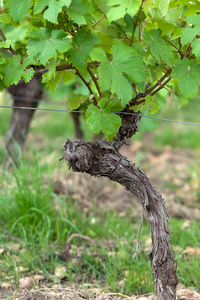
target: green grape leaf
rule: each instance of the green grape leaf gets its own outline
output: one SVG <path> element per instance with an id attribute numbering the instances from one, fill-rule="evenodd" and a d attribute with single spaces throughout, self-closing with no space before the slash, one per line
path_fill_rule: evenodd
<path id="1" fill-rule="evenodd" d="M 6 13 L 2 13 L 0 16 L 0 22 L 5 23 L 9 23 L 7 24 L 11 23 L 11 19 L 10 15 Z"/>
<path id="2" fill-rule="evenodd" d="M 157 25 L 160 30 L 162 31 L 163 35 L 168 36 L 170 36 L 172 33 L 175 27 L 175 22 L 174 24 L 167 22 L 163 17 L 162 19 L 158 19 L 157 21 Z"/>
<path id="3" fill-rule="evenodd" d="M 199 60 L 200 58 L 200 40 L 198 39 L 197 41 L 196 38 L 191 44 L 192 48 L 192 52 Z"/>
<path id="4" fill-rule="evenodd" d="M 167 61 L 165 62 L 169 65 L 172 65 L 173 61 L 173 54 L 171 50 L 171 47 L 166 44 L 165 44 L 164 40 L 160 37 L 161 33 L 162 33 L 160 29 L 156 29 L 149 31 L 145 31 L 144 35 L 144 39 L 149 42 L 150 42 L 150 50 L 152 54 L 159 63 L 162 61 L 160 60 Z"/>
<path id="5" fill-rule="evenodd" d="M 183 28 L 179 27 L 174 29 L 172 34 L 170 38 L 171 41 L 176 39 L 182 36 L 182 34 Z"/>
<path id="6" fill-rule="evenodd" d="M 130 106 L 130 110 L 132 110 L 134 112 L 142 112 L 143 108 L 144 108 L 144 104 L 142 102 L 141 104 L 135 105 L 131 107 Z"/>
<path id="7" fill-rule="evenodd" d="M 107 16 L 108 21 L 111 22 L 124 17 L 126 15 L 124 14 L 129 14 L 130 16 L 134 16 L 137 12 L 140 6 L 140 1 L 134 0 L 110 0 L 108 3 L 108 5 L 113 5 L 113 7 L 108 11 Z"/>
<path id="8" fill-rule="evenodd" d="M 95 45 L 96 45 L 101 42 L 100 41 L 97 36 L 91 34 L 91 32 L 86 32 L 86 29 L 82 29 L 78 30 L 72 41 L 72 46 L 67 53 L 67 55 L 70 55 L 69 60 L 76 68 L 83 68 L 87 67 L 86 59 L 88 58 L 90 53 L 93 49 Z"/>
<path id="9" fill-rule="evenodd" d="M 44 18 L 53 23 L 57 23 L 57 17 L 59 13 L 60 11 L 61 13 L 62 8 L 64 5 L 68 7 L 70 5 L 71 1 L 72 0 L 58 0 L 60 1 L 52 0 L 36 0 L 34 8 L 34 13 L 37 14 L 41 13 L 45 8 L 44 15 L 43 13 Z M 45 9 L 46 8 L 48 9 Z"/>
<path id="10" fill-rule="evenodd" d="M 0 54 L 0 65 L 4 64 L 5 62 L 6 64 L 6 60 L 4 56 L 3 58 L 1 51 Z"/>
<path id="11" fill-rule="evenodd" d="M 181 14 L 181 7 L 179 6 L 175 7 L 175 6 L 170 7 L 172 6 L 170 6 L 167 13 L 165 17 L 165 20 L 170 23 L 176 23 Z"/>
<path id="12" fill-rule="evenodd" d="M 54 30 L 52 31 L 48 28 L 41 27 L 39 31 L 38 29 L 33 29 L 33 30 L 29 32 L 29 37 L 31 38 L 27 40 L 27 45 L 28 43 L 27 49 L 30 57 L 32 57 L 44 64 L 52 57 L 56 58 L 58 55 L 58 53 L 62 53 L 66 51 L 70 48 L 70 44 L 71 40 L 70 39 L 66 37 L 66 33 L 62 30 Z"/>
<path id="13" fill-rule="evenodd" d="M 199 28 L 197 27 L 192 28 L 186 27 L 187 28 L 183 28 L 183 30 L 181 38 L 181 43 L 183 46 L 191 42 L 192 42 L 192 41 L 195 37 L 195 36 L 199 34 Z"/>
<path id="14" fill-rule="evenodd" d="M 31 64 L 33 64 L 33 60 L 30 60 L 28 57 L 24 59 L 23 63 L 21 63 L 21 57 L 16 55 L 14 55 L 14 56 L 7 59 L 7 63 L 2 65 L 1 66 L 0 70 L 2 71 L 3 75 L 3 81 L 6 86 L 10 86 L 12 84 L 17 84 L 22 77 L 25 81 L 26 82 L 30 81 L 34 74 L 34 72 L 33 68 L 31 68 L 27 69 L 26 67 Z"/>
<path id="15" fill-rule="evenodd" d="M 159 3 L 159 9 L 162 16 L 163 17 L 167 14 L 169 6 L 169 2 L 171 1 L 167 0 L 160 0 Z"/>
<path id="16" fill-rule="evenodd" d="M 107 33 L 102 32 L 98 32 L 97 34 L 99 39 L 100 39 L 102 49 L 107 53 L 111 53 L 111 49 L 113 44 L 114 39 L 106 34 Z"/>
<path id="17" fill-rule="evenodd" d="M 88 99 L 88 96 L 80 94 L 76 95 L 77 94 L 71 94 L 69 98 L 68 98 L 66 102 L 68 105 L 70 109 L 70 110 L 74 110 L 80 107 L 80 105 Z"/>
<path id="18" fill-rule="evenodd" d="M 181 38 L 181 43 L 184 47 L 184 45 L 190 43 L 195 37 L 195 36 L 199 35 L 200 21 L 200 15 L 191 15 L 186 18 L 188 24 L 192 24 L 195 26 L 193 27 L 187 27 L 183 28 L 183 32 Z"/>
<path id="19" fill-rule="evenodd" d="M 99 109 L 98 107 L 96 107 L 93 103 L 88 106 L 86 115 L 87 117 L 87 123 L 91 129 L 95 134 L 99 134 L 100 130 L 101 131 L 107 135 L 107 137 L 111 137 L 115 136 L 119 129 L 121 125 L 121 119 L 118 115 L 111 113 L 110 113 L 104 109 Z M 99 104 L 100 107 L 101 108 L 101 103 L 102 99 Z"/>
<path id="20" fill-rule="evenodd" d="M 112 47 L 112 51 L 113 59 L 109 62 L 105 53 L 101 48 L 96 49 L 95 48 L 91 54 L 91 58 L 94 60 L 101 61 L 101 63 L 98 69 L 99 71 L 100 85 L 103 90 L 107 90 L 111 88 L 111 93 L 116 93 L 119 99 L 121 99 L 122 106 L 128 104 L 131 99 L 133 94 L 133 90 L 131 85 L 130 80 L 135 83 L 145 81 L 146 77 L 146 70 L 145 66 L 143 62 L 143 58 L 138 54 L 133 54 L 134 49 L 117 41 Z"/>
<path id="21" fill-rule="evenodd" d="M 0 42 L 0 47 L 3 48 L 8 48 L 12 45 L 11 44 L 12 41 L 7 39 L 6 41 Z"/>
<path id="22" fill-rule="evenodd" d="M 85 15 L 86 13 L 91 14 L 94 10 L 94 8 L 90 2 L 86 0 L 72 0 L 72 2 L 70 6 L 67 10 L 67 13 L 72 20 L 79 25 L 86 24 Z"/>
<path id="23" fill-rule="evenodd" d="M 185 97 L 189 97 L 190 96 L 198 91 L 198 85 L 200 85 L 200 76 L 199 78 L 200 70 L 200 65 L 193 61 L 191 62 L 188 58 L 184 58 L 181 62 L 178 61 L 173 69 L 172 74 L 172 78 L 177 79 L 179 79 L 178 84 L 179 88 L 181 92 Z"/>
<path id="24" fill-rule="evenodd" d="M 186 18 L 186 20 L 188 24 L 193 24 L 193 25 L 198 27 L 199 25 L 200 27 L 200 15 L 198 14 L 193 14 L 195 15 L 191 15 Z M 199 5 L 200 7 L 200 4 Z"/>
<path id="25" fill-rule="evenodd" d="M 198 92 L 198 86 L 193 79 L 189 76 L 188 76 L 185 78 L 180 80 L 178 83 L 179 88 L 182 94 L 186 97 L 188 97 L 192 95 L 193 94 Z"/>
<path id="26" fill-rule="evenodd" d="M 58 66 L 60 61 L 58 60 L 60 59 L 50 59 L 46 65 L 46 68 L 49 68 L 49 70 L 46 74 L 45 72 L 45 75 L 47 79 L 47 80 L 51 80 L 56 77 L 56 66 Z"/>
<path id="27" fill-rule="evenodd" d="M 176 102 L 177 102 L 178 106 L 179 109 L 182 105 L 182 102 L 181 101 L 177 96 L 174 91 L 173 89 L 172 91 L 172 95 Z"/>
<path id="28" fill-rule="evenodd" d="M 6 87 L 3 83 L 2 79 L 0 79 L 0 91 L 3 91 Z"/>
<path id="29" fill-rule="evenodd" d="M 48 89 L 53 93 L 55 93 L 55 91 L 57 87 L 58 84 L 62 81 L 64 83 L 65 83 L 69 81 L 74 78 L 74 74 L 66 70 L 62 71 L 58 71 L 56 74 L 55 78 L 54 78 L 47 82 L 46 86 L 50 88 Z M 44 82 L 46 81 L 44 78 Z"/>
<path id="30" fill-rule="evenodd" d="M 28 10 L 31 6 L 31 0 L 8 0 L 6 4 L 6 5 L 9 9 L 10 16 L 12 17 L 14 21 L 18 23 L 28 14 Z"/>
<path id="31" fill-rule="evenodd" d="M 97 5 L 105 15 L 106 15 L 109 9 L 110 8 L 108 4 L 109 0 L 94 0 L 95 4 L 97 4 Z"/>
<path id="32" fill-rule="evenodd" d="M 102 110 L 103 108 L 107 110 L 105 111 L 112 112 L 118 112 L 122 111 L 124 107 L 122 107 L 121 102 L 120 102 L 117 100 L 109 100 L 106 98 L 102 99 L 100 103 Z"/>
<path id="33" fill-rule="evenodd" d="M 154 113 L 158 112 L 159 108 L 160 108 L 160 104 L 159 104 L 158 100 L 153 97 L 149 95 L 145 97 L 145 99 L 144 108 L 148 108 L 148 112 L 152 114 L 156 114 Z"/>

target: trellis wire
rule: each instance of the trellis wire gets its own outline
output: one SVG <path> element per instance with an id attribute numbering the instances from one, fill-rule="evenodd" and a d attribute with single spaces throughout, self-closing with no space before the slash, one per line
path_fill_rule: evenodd
<path id="1" fill-rule="evenodd" d="M 113 113 L 118 114 L 131 115 L 135 115 L 147 118 L 164 121 L 176 123 L 190 125 L 200 126 L 200 123 L 187 122 L 174 120 L 162 118 L 155 117 L 151 116 L 147 116 L 142 114 L 133 113 L 125 112 L 110 112 Z M 86 113 L 86 111 L 72 110 L 73 111 L 69 110 L 55 109 L 43 108 L 39 108 L 25 107 L 11 106 L 7 106 L 1 105 L 0 108 L 8 108 L 17 109 L 32 110 L 49 111 L 59 112 L 76 113 Z"/>
<path id="2" fill-rule="evenodd" d="M 36 103 L 46 102 L 50 103 L 51 102 L 52 104 L 52 102 L 46 99 L 40 98 L 39 99 L 35 98 L 30 98 L 18 96 L 13 96 L 13 94 L 11 99 L 10 97 L 10 100 L 14 100 L 12 99 L 19 101 L 27 102 Z M 55 100 L 57 101 L 53 103 L 57 104 L 63 104 L 64 106 L 64 103 L 60 101 Z M 7 97 L 8 96 L 4 97 L 7 98 Z"/>

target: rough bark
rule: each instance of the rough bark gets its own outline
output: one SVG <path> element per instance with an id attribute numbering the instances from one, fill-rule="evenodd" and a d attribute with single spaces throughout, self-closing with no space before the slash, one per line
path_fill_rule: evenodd
<path id="1" fill-rule="evenodd" d="M 138 131 L 140 116 L 127 116 L 122 118 L 122 125 L 117 136 L 112 143 L 106 140 L 98 142 L 86 142 L 77 139 L 73 142 L 67 140 L 64 145 L 64 155 L 62 159 L 67 160 L 70 168 L 75 172 L 85 172 L 93 176 L 104 176 L 121 184 L 134 195 L 139 198 L 143 207 L 151 227 L 152 243 L 152 251 L 150 255 L 152 270 L 156 285 L 156 292 L 158 300 L 172 300 L 176 299 L 176 287 L 177 285 L 176 270 L 173 253 L 170 247 L 170 232 L 168 226 L 168 217 L 165 210 L 164 201 L 162 197 L 153 186 L 151 182 L 143 172 L 126 158 L 119 153 L 120 147 L 125 143 L 127 139 Z"/>
<path id="2" fill-rule="evenodd" d="M 35 111 L 33 110 L 20 109 L 14 108 L 11 119 L 10 126 L 7 132 L 5 140 L 6 140 L 6 146 L 9 156 L 16 162 L 17 158 L 16 143 L 22 149 L 23 149 L 28 131 Z M 28 107 L 35 108 L 38 106 L 38 102 L 41 100 L 42 90 L 40 82 L 37 78 L 33 78 L 30 82 L 26 83 L 21 79 L 17 85 L 12 85 L 7 89 L 13 97 L 13 106 L 20 107 Z"/>

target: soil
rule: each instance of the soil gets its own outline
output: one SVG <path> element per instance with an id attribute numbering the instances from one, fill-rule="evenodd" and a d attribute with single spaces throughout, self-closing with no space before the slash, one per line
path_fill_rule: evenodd
<path id="1" fill-rule="evenodd" d="M 156 188 L 162 195 L 165 200 L 166 209 L 170 217 L 175 218 L 181 218 L 189 220 L 195 218 L 200 219 L 200 210 L 198 209 L 200 202 L 200 195 L 198 198 L 196 193 L 200 193 L 200 183 L 198 173 L 195 178 L 191 177 L 192 169 L 198 169 L 197 165 L 198 153 L 189 150 L 173 149 L 167 146 L 160 150 L 153 148 L 147 151 L 146 147 L 138 140 L 130 145 L 124 146 L 121 151 L 123 155 L 127 156 L 130 160 L 141 168 L 151 180 Z M 102 211 L 117 211 L 120 216 L 124 216 L 128 210 L 132 210 L 132 217 L 141 217 L 142 209 L 140 202 L 131 194 L 118 184 L 111 182 L 106 178 L 94 178 L 87 174 L 70 173 L 66 176 L 57 177 L 55 184 L 54 192 L 58 194 L 69 194 L 78 200 L 78 204 L 86 213 L 90 207 L 94 207 L 94 203 L 87 199 L 95 199 L 96 207 Z M 142 156 L 140 160 L 138 164 L 138 156 Z M 76 193 L 73 192 L 76 188 Z"/>

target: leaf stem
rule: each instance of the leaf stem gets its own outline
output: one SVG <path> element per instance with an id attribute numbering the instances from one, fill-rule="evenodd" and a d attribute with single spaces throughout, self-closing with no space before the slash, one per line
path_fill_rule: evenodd
<path id="1" fill-rule="evenodd" d="M 177 48 L 177 52 L 180 54 L 181 58 L 181 60 L 184 56 L 184 54 L 182 52 L 180 46 L 179 48 L 174 45 L 171 41 L 167 40 L 168 43 L 172 45 L 176 50 Z"/>
<path id="2" fill-rule="evenodd" d="M 130 48 L 132 45 L 134 40 L 134 36 L 135 34 L 136 28 L 138 24 L 139 19 L 143 4 L 145 3 L 145 0 L 142 0 L 140 7 L 137 13 L 137 16 L 136 21 L 134 26 L 132 35 L 131 39 Z"/>
<path id="3" fill-rule="evenodd" d="M 6 39 L 7 40 L 4 34 L 0 28 L 0 35 L 5 43 Z M 8 48 L 10 52 L 14 55 L 18 55 L 12 47 L 11 46 Z"/>
<path id="4" fill-rule="evenodd" d="M 102 96 L 99 86 L 95 77 L 93 73 L 92 72 L 88 66 L 87 69 L 95 85 L 100 97 Z"/>
<path id="5" fill-rule="evenodd" d="M 139 24 L 144 24 L 154 19 L 154 17 L 151 18 L 146 20 L 145 20 Z"/>
<path id="6" fill-rule="evenodd" d="M 95 23 L 92 27 L 93 28 L 101 22 L 105 17 L 105 15 Z"/>
<path id="7" fill-rule="evenodd" d="M 185 57 L 188 57 L 190 52 L 192 49 L 191 44 L 190 44 L 187 49 L 185 53 Z"/>
<path id="8" fill-rule="evenodd" d="M 186 27 L 183 21 L 179 18 L 178 20 L 181 22 L 184 28 Z"/>
<path id="9" fill-rule="evenodd" d="M 92 27 L 93 28 L 101 22 L 105 17 L 105 15 L 95 23 Z M 87 33 L 92 29 L 90 29 L 85 33 Z"/>
<path id="10" fill-rule="evenodd" d="M 126 32 L 122 29 L 123 32 L 125 36 L 125 38 L 119 37 L 122 39 L 126 39 L 130 41 L 132 40 L 127 36 Z"/>
<path id="11" fill-rule="evenodd" d="M 91 95 L 94 95 L 94 94 L 91 89 L 88 82 L 87 82 L 76 68 L 75 67 L 76 73 L 80 78 L 86 86 L 88 89 Z M 95 96 L 94 97 L 94 102 L 97 107 L 99 107 L 96 99 Z"/>

